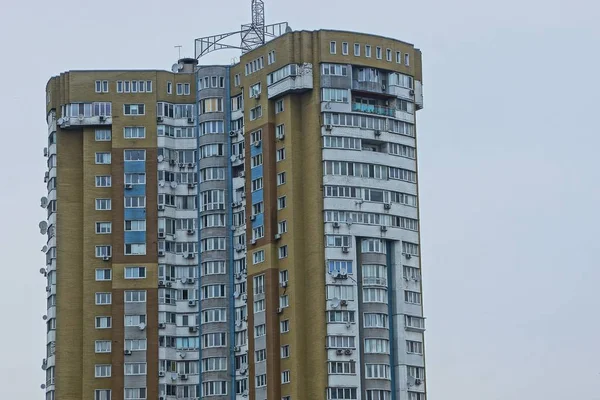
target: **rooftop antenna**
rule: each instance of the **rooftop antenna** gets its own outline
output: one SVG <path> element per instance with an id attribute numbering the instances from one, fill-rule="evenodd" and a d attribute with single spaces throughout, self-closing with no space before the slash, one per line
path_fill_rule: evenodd
<path id="1" fill-rule="evenodd" d="M 178 60 L 182 59 L 181 58 L 181 51 L 182 45 L 177 45 L 173 47 L 178 49 Z"/>
<path id="2" fill-rule="evenodd" d="M 237 49 L 241 50 L 243 54 L 252 50 L 264 44 L 269 40 L 292 31 L 286 22 L 282 22 L 273 24 L 265 25 L 265 13 L 263 0 L 252 0 L 251 7 L 251 23 L 241 25 L 241 30 L 195 39 L 195 58 L 197 59 L 211 52 L 223 49 Z M 241 40 L 239 44 L 231 43 L 228 39 L 240 34 Z"/>

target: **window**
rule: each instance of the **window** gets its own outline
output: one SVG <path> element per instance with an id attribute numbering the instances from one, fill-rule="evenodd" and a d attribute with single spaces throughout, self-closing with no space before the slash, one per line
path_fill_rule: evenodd
<path id="1" fill-rule="evenodd" d="M 258 388 L 263 387 L 267 385 L 266 374 L 264 374 L 256 376 L 256 383 L 255 387 Z"/>
<path id="2" fill-rule="evenodd" d="M 354 287 L 350 285 L 327 285 L 327 300 L 331 300 L 336 298 L 342 300 L 354 300 Z"/>
<path id="3" fill-rule="evenodd" d="M 251 168 L 253 168 L 263 164 L 263 159 L 262 154 L 258 154 L 258 155 L 252 157 L 251 160 Z"/>
<path id="4" fill-rule="evenodd" d="M 223 99 L 219 97 L 220 98 L 208 98 L 200 100 L 200 113 L 202 114 L 214 112 L 222 112 L 223 110 Z"/>
<path id="5" fill-rule="evenodd" d="M 265 336 L 266 334 L 266 326 L 265 324 L 261 324 L 254 327 L 254 336 L 257 337 Z"/>
<path id="6" fill-rule="evenodd" d="M 277 184 L 278 186 L 282 185 L 286 183 L 286 172 L 282 172 L 278 174 L 277 175 Z"/>
<path id="7" fill-rule="evenodd" d="M 327 389 L 327 400 L 353 400 L 357 399 L 357 388 L 339 387 L 332 387 Z"/>
<path id="8" fill-rule="evenodd" d="M 418 379 L 424 380 L 425 376 L 425 370 L 423 367 L 413 366 L 407 366 L 407 374 L 409 378 Z"/>
<path id="9" fill-rule="evenodd" d="M 376 47 L 376 58 L 378 59 L 382 59 L 382 48 L 380 47 Z"/>
<path id="10" fill-rule="evenodd" d="M 266 360 L 266 349 L 263 349 L 255 351 L 255 362 L 262 362 Z"/>
<path id="11" fill-rule="evenodd" d="M 126 291 L 125 292 L 125 303 L 139 303 L 146 302 L 146 291 L 144 290 L 128 290 Z"/>
<path id="12" fill-rule="evenodd" d="M 405 316 L 405 327 L 408 328 L 413 328 L 421 330 L 421 329 L 425 329 L 425 322 L 424 318 L 414 316 L 406 315 Z"/>
<path id="13" fill-rule="evenodd" d="M 414 256 L 418 256 L 419 249 L 417 244 L 412 243 L 408 242 L 402 242 L 402 253 Z"/>
<path id="14" fill-rule="evenodd" d="M 371 46 L 369 45 L 365 45 L 365 56 L 368 58 L 372 57 L 371 56 Z"/>
<path id="15" fill-rule="evenodd" d="M 124 153 L 124 161 L 144 161 L 145 159 L 145 150 L 125 150 Z"/>
<path id="16" fill-rule="evenodd" d="M 280 221 L 278 224 L 278 233 L 281 234 L 286 233 L 287 231 L 287 222 L 285 219 L 284 221 Z"/>
<path id="17" fill-rule="evenodd" d="M 348 55 L 349 50 L 349 46 L 347 42 L 342 42 L 342 55 Z"/>
<path id="18" fill-rule="evenodd" d="M 356 363 L 352 361 L 342 361 L 344 362 L 336 361 L 329 361 L 328 364 L 328 370 L 329 374 L 337 374 L 352 375 L 356 374 Z"/>
<path id="19" fill-rule="evenodd" d="M 410 64 L 410 59 L 409 54 L 405 54 L 404 57 L 404 62 L 405 66 L 409 66 Z"/>
<path id="20" fill-rule="evenodd" d="M 137 400 L 146 399 L 146 388 L 125 388 L 124 391 L 124 399 L 127 400 Z"/>
<path id="21" fill-rule="evenodd" d="M 127 139 L 145 138 L 145 127 L 124 127 L 124 138 Z"/>
<path id="22" fill-rule="evenodd" d="M 125 375 L 146 375 L 147 367 L 146 363 L 125 363 L 124 366 Z"/>
<path id="23" fill-rule="evenodd" d="M 323 66 L 323 75 L 331 75 L 344 76 L 348 76 L 348 69 L 347 65 L 335 64 L 330 64 L 324 63 Z"/>
<path id="24" fill-rule="evenodd" d="M 253 180 L 252 179 L 251 185 L 252 183 L 252 192 L 259 190 L 263 188 L 263 180 L 262 178 L 258 178 Z"/>
<path id="25" fill-rule="evenodd" d="M 111 164 L 111 153 L 109 152 L 96 152 L 95 155 L 95 163 L 98 164 Z"/>
<path id="26" fill-rule="evenodd" d="M 416 183 L 417 179 L 416 172 L 400 168 L 388 167 L 389 171 L 388 174 L 390 179 L 395 179 L 403 181 L 412 183 Z"/>
<path id="27" fill-rule="evenodd" d="M 285 308 L 289 307 L 289 296 L 287 295 L 281 295 L 279 301 L 279 307 L 281 308 Z"/>
<path id="28" fill-rule="evenodd" d="M 290 371 L 288 370 L 286 370 L 281 373 L 281 383 L 284 384 L 290 383 Z"/>
<path id="29" fill-rule="evenodd" d="M 96 317 L 95 320 L 95 325 L 96 329 L 104 329 L 111 328 L 112 322 L 112 318 L 107 316 L 104 316 L 100 317 Z"/>
<path id="30" fill-rule="evenodd" d="M 133 115 L 131 116 L 138 115 L 144 115 L 145 113 L 145 105 L 143 104 L 124 104 L 124 115 Z"/>
<path id="31" fill-rule="evenodd" d="M 360 44 L 356 43 L 354 45 L 354 56 L 360 56 Z"/>
<path id="32" fill-rule="evenodd" d="M 275 63 L 275 50 L 273 50 L 268 53 L 268 65 Z"/>
<path id="33" fill-rule="evenodd" d="M 97 80 L 99 81 L 95 81 L 95 92 L 98 93 L 108 93 L 109 91 L 109 84 L 107 80 L 101 80 L 103 81 Z"/>
<path id="34" fill-rule="evenodd" d="M 215 371 L 227 371 L 227 358 L 223 357 L 210 357 L 202 359 L 202 372 Z"/>
<path id="35" fill-rule="evenodd" d="M 336 43 L 335 41 L 331 41 L 330 44 L 330 54 L 336 54 Z"/>
<path id="36" fill-rule="evenodd" d="M 138 326 L 143 323 L 145 324 L 146 322 L 146 315 L 125 315 L 124 318 L 124 326 Z"/>
<path id="37" fill-rule="evenodd" d="M 109 353 L 111 352 L 111 348 L 112 342 L 109 340 L 96 340 L 95 343 L 95 353 Z"/>
<path id="38" fill-rule="evenodd" d="M 405 290 L 404 299 L 405 297 L 405 302 L 412 304 L 421 304 L 421 294 L 418 292 L 411 291 Z"/>
<path id="39" fill-rule="evenodd" d="M 390 49 L 386 49 L 386 59 L 388 62 L 392 62 L 392 50 Z"/>
<path id="40" fill-rule="evenodd" d="M 365 374 L 366 378 L 375 379 L 390 379 L 390 366 L 386 364 L 365 364 Z"/>
<path id="41" fill-rule="evenodd" d="M 401 64 L 402 62 L 402 52 L 398 51 L 396 53 L 396 63 Z"/>
<path id="42" fill-rule="evenodd" d="M 363 253 L 376 253 L 387 254 L 386 244 L 384 240 L 380 239 L 374 239 L 368 238 L 370 239 L 362 239 L 361 244 L 361 249 Z"/>
<path id="43" fill-rule="evenodd" d="M 276 132 L 275 130 L 276 135 L 276 138 L 282 141 L 285 135 L 285 125 L 283 124 L 281 124 L 276 126 Z"/>
<path id="44" fill-rule="evenodd" d="M 105 129 L 97 129 L 95 132 L 95 140 L 98 141 L 110 141 L 111 139 L 111 130 Z"/>
<path id="45" fill-rule="evenodd" d="M 364 328 L 389 328 L 388 323 L 388 315 L 380 313 L 364 313 L 363 320 L 364 318 Z"/>
<path id="46" fill-rule="evenodd" d="M 340 310 L 335 311 L 327 311 L 327 321 L 331 323 L 355 323 L 355 311 Z"/>
<path id="47" fill-rule="evenodd" d="M 95 253 L 97 258 L 110 257 L 112 256 L 112 246 L 108 245 L 100 245 L 95 247 Z"/>
<path id="48" fill-rule="evenodd" d="M 387 289 L 379 288 L 369 288 L 363 287 L 363 303 L 387 303 Z"/>
<path id="49" fill-rule="evenodd" d="M 255 276 L 253 279 L 253 291 L 254 295 L 263 294 L 264 294 L 265 286 L 265 279 L 264 275 L 258 275 L 260 276 Z"/>
<path id="50" fill-rule="evenodd" d="M 406 340 L 406 349 L 407 353 L 414 354 L 423 354 L 423 346 L 422 342 L 421 342 Z"/>
<path id="51" fill-rule="evenodd" d="M 278 210 L 280 210 L 286 208 L 286 196 L 281 196 L 283 197 L 279 197 L 277 202 L 278 206 Z"/>
<path id="52" fill-rule="evenodd" d="M 290 324 L 289 320 L 282 320 L 284 321 L 280 321 L 280 333 L 284 333 L 289 332 L 290 328 Z"/>
<path id="53" fill-rule="evenodd" d="M 240 74 L 235 74 L 234 79 L 234 86 L 236 87 L 240 86 Z"/>
<path id="54" fill-rule="evenodd" d="M 96 228 L 95 232 L 98 234 L 110 234 L 112 229 L 112 223 L 110 222 L 96 222 Z"/>
<path id="55" fill-rule="evenodd" d="M 416 157 L 416 149 L 413 147 L 405 145 L 394 143 L 388 143 L 388 152 L 391 154 L 411 159 L 415 159 Z"/>
<path id="56" fill-rule="evenodd" d="M 208 285 L 202 286 L 201 291 L 201 300 L 207 299 L 214 298 L 222 298 L 226 297 L 226 285 L 222 284 L 217 284 L 213 285 Z"/>
<path id="57" fill-rule="evenodd" d="M 276 114 L 280 113 L 284 111 L 284 102 L 282 98 L 281 100 L 277 100 L 275 104 L 275 112 Z"/>
<path id="58" fill-rule="evenodd" d="M 378 354 L 385 354 L 389 353 L 389 340 L 385 339 L 365 339 L 365 343 L 364 350 L 365 353 Z"/>
<path id="59" fill-rule="evenodd" d="M 144 220 L 126 220 L 125 223 L 125 231 L 145 231 L 146 229 L 146 221 Z"/>
<path id="60" fill-rule="evenodd" d="M 201 324 L 207 323 L 220 322 L 226 322 L 226 310 L 223 308 L 216 308 L 214 309 L 203 310 L 201 314 Z"/>
<path id="61" fill-rule="evenodd" d="M 110 305 L 112 301 L 112 294 L 109 292 L 99 292 L 95 293 L 95 304 L 98 305 Z"/>
<path id="62" fill-rule="evenodd" d="M 290 346 L 288 345 L 284 345 L 282 346 L 281 347 L 281 358 L 289 358 L 290 356 Z"/>
<path id="63" fill-rule="evenodd" d="M 227 389 L 228 381 L 206 381 L 202 383 L 202 398 L 210 396 L 214 396 L 225 395 L 227 394 Z M 177 396 L 178 397 L 188 398 L 188 396 L 180 392 L 182 394 Z M 197 397 L 196 395 L 192 397 Z"/>
<path id="64" fill-rule="evenodd" d="M 347 89 L 343 89 L 323 88 L 322 91 L 322 101 L 327 102 L 332 102 L 349 103 L 349 95 Z"/>
<path id="65" fill-rule="evenodd" d="M 250 112 L 250 120 L 253 121 L 257 119 L 262 117 L 262 108 L 261 106 L 257 106 L 257 107 L 251 109 Z"/>
<path id="66" fill-rule="evenodd" d="M 256 142 L 260 142 L 262 139 L 262 130 L 259 130 L 252 132 L 250 136 L 251 137 L 251 141 L 252 143 Z"/>
<path id="67" fill-rule="evenodd" d="M 146 278 L 146 267 L 138 266 L 135 266 L 131 267 L 125 267 L 124 275 L 125 279 L 141 279 Z"/>
<path id="68" fill-rule="evenodd" d="M 202 239 L 200 243 L 200 252 L 203 253 L 209 251 L 220 251 L 225 250 L 226 243 L 226 239 L 223 237 L 211 237 L 206 239 Z"/>
<path id="69" fill-rule="evenodd" d="M 111 400 L 111 390 L 107 389 L 96 389 L 95 391 L 95 395 L 94 400 Z"/>
<path id="70" fill-rule="evenodd" d="M 356 348 L 355 341 L 355 336 L 327 336 L 327 345 L 326 343 L 327 348 L 347 348 L 352 349 Z"/>
<path id="71" fill-rule="evenodd" d="M 111 176 L 109 175 L 105 176 L 96 176 L 95 179 L 95 186 L 98 187 L 111 187 Z"/>
<path id="72" fill-rule="evenodd" d="M 261 201 L 252 205 L 252 215 L 257 215 L 263 212 L 263 204 L 265 204 Z"/>
<path id="73" fill-rule="evenodd" d="M 216 144 L 209 144 L 200 146 L 200 158 L 205 158 L 209 157 L 222 156 L 224 155 L 224 145 L 222 144 L 218 144 L 214 143 Z"/>
<path id="74" fill-rule="evenodd" d="M 96 281 L 110 281 L 111 279 L 111 269 L 96 269 L 95 273 Z"/>
<path id="75" fill-rule="evenodd" d="M 256 264 L 264 262 L 265 259 L 264 250 L 260 250 L 260 251 L 253 252 L 253 264 Z"/>
<path id="76" fill-rule="evenodd" d="M 144 208 L 146 204 L 146 200 L 145 196 L 126 196 L 124 199 L 124 207 L 127 208 Z"/>
<path id="77" fill-rule="evenodd" d="M 171 81 L 168 81 L 167 84 L 167 94 L 172 94 L 172 90 L 173 86 Z"/>
<path id="78" fill-rule="evenodd" d="M 287 245 L 285 245 L 279 247 L 278 252 L 279 259 L 287 258 L 288 254 L 288 249 Z"/>
<path id="79" fill-rule="evenodd" d="M 351 245 L 350 240 L 350 236 L 346 235 L 326 235 L 326 247 L 350 247 Z"/>
<path id="80" fill-rule="evenodd" d="M 259 82 L 255 84 L 250 86 L 249 89 L 249 96 L 250 98 L 257 97 L 261 92 L 261 83 Z"/>
<path id="81" fill-rule="evenodd" d="M 265 311 L 265 301 L 264 299 L 262 300 L 258 300 L 254 301 L 253 308 L 254 313 L 257 313 Z"/>
<path id="82" fill-rule="evenodd" d="M 342 274 L 352 274 L 353 270 L 352 261 L 342 260 L 328 260 L 328 272 L 331 274 L 339 273 Z M 339 247 L 338 245 L 334 247 Z"/>
<path id="83" fill-rule="evenodd" d="M 418 268 L 416 268 L 408 266 L 403 266 L 403 275 L 404 279 L 409 279 L 416 280 L 416 281 L 420 280 L 420 272 Z"/>
<path id="84" fill-rule="evenodd" d="M 95 377 L 97 378 L 101 378 L 110 377 L 111 375 L 111 365 L 109 364 L 96 364 L 95 367 Z"/>
<path id="85" fill-rule="evenodd" d="M 367 390 L 366 393 L 366 400 L 391 400 L 391 391 L 378 389 L 374 389 L 372 390 Z"/>

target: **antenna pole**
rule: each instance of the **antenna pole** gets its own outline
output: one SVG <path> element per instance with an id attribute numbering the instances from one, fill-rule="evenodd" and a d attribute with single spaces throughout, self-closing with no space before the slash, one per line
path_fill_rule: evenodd
<path id="1" fill-rule="evenodd" d="M 173 47 L 178 49 L 178 60 L 181 59 L 181 51 L 182 45 L 177 45 Z"/>

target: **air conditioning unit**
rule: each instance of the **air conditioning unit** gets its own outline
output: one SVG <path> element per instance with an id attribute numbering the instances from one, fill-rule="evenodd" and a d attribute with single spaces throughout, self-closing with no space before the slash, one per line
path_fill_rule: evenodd
<path id="1" fill-rule="evenodd" d="M 48 149 L 46 146 L 43 150 L 43 154 L 46 158 L 48 155 Z"/>
<path id="2" fill-rule="evenodd" d="M 333 222 L 333 228 L 339 228 L 340 226 L 339 222 Z"/>
<path id="3" fill-rule="evenodd" d="M 274 236 L 275 240 L 277 240 L 281 239 L 281 234 L 275 234 Z"/>
<path id="4" fill-rule="evenodd" d="M 104 256 L 103 259 L 103 261 L 110 261 L 111 259 L 111 257 L 109 256 Z"/>
<path id="5" fill-rule="evenodd" d="M 163 287 L 165 286 L 165 282 L 163 280 L 159 280 L 158 283 L 158 287 Z"/>
<path id="6" fill-rule="evenodd" d="M 103 115 L 100 115 L 99 118 L 100 122 L 102 122 L 106 121 L 106 119 L 107 117 Z"/>
<path id="7" fill-rule="evenodd" d="M 410 97 L 411 96 L 414 96 L 415 95 L 415 91 L 411 89 L 409 92 Z"/>
<path id="8" fill-rule="evenodd" d="M 238 320 L 237 319 L 236 324 L 235 322 L 236 327 L 241 327 L 242 325 L 242 321 Z"/>
<path id="9" fill-rule="evenodd" d="M 187 259 L 191 259 L 195 258 L 195 254 L 191 252 L 187 253 L 184 253 L 184 257 Z"/>
<path id="10" fill-rule="evenodd" d="M 277 314 L 281 314 L 283 312 L 283 308 L 282 307 L 278 307 L 276 310 Z"/>
<path id="11" fill-rule="evenodd" d="M 189 328 L 189 332 L 194 333 L 198 331 L 198 328 L 195 326 L 190 326 Z"/>
<path id="12" fill-rule="evenodd" d="M 179 168 L 182 169 L 186 167 L 186 163 L 180 162 L 178 165 Z"/>
<path id="13" fill-rule="evenodd" d="M 247 301 L 247 294 L 244 294 L 241 296 L 243 301 Z"/>
<path id="14" fill-rule="evenodd" d="M 283 140 L 285 136 L 285 134 L 284 133 L 281 133 L 277 134 L 276 138 L 279 140 Z"/>
<path id="15" fill-rule="evenodd" d="M 350 349 L 346 349 L 344 352 L 345 355 L 350 355 L 352 354 L 352 350 Z"/>
<path id="16" fill-rule="evenodd" d="M 172 282 L 166 282 L 166 287 L 171 288 L 172 286 Z"/>
<path id="17" fill-rule="evenodd" d="M 193 124 L 195 121 L 193 117 L 188 117 L 187 121 L 188 121 L 189 124 Z"/>
<path id="18" fill-rule="evenodd" d="M 164 120 L 164 118 L 160 116 L 158 117 L 157 118 L 157 122 L 163 122 Z"/>
<path id="19" fill-rule="evenodd" d="M 253 239 L 249 242 L 253 245 L 255 245 L 257 241 L 254 239 Z"/>
<path id="20" fill-rule="evenodd" d="M 163 250 L 159 250 L 158 252 L 158 256 L 160 257 L 164 257 L 165 255 L 165 251 Z"/>
<path id="21" fill-rule="evenodd" d="M 159 329 L 165 329 L 166 327 L 166 323 L 159 323 L 158 326 Z"/>
<path id="22" fill-rule="evenodd" d="M 414 383 L 415 383 L 416 386 L 418 386 L 422 384 L 422 380 L 418 378 L 416 378 Z"/>
<path id="23" fill-rule="evenodd" d="M 132 355 L 132 351 L 130 350 L 124 350 L 124 355 Z"/>
<path id="24" fill-rule="evenodd" d="M 195 279 L 193 277 L 190 277 L 186 278 L 184 283 L 189 284 L 193 284 L 195 283 Z"/>
<path id="25" fill-rule="evenodd" d="M 129 183 L 125 184 L 125 189 L 133 189 L 133 185 Z"/>
<path id="26" fill-rule="evenodd" d="M 173 166 L 176 165 L 176 160 L 172 159 L 169 160 L 169 165 Z"/>
<path id="27" fill-rule="evenodd" d="M 195 307 L 196 303 L 196 301 L 194 300 L 189 300 L 188 302 L 188 306 L 191 307 Z"/>
<path id="28" fill-rule="evenodd" d="M 247 371 L 247 369 L 245 368 L 241 368 L 239 372 L 240 372 L 241 375 L 245 375 Z"/>
<path id="29" fill-rule="evenodd" d="M 326 124 L 325 126 L 325 130 L 327 131 L 331 131 L 333 126 L 330 124 Z"/>
<path id="30" fill-rule="evenodd" d="M 232 202 L 231 205 L 232 208 L 234 208 L 238 206 L 238 203 L 236 202 Z"/>
<path id="31" fill-rule="evenodd" d="M 195 184 L 193 183 L 188 183 L 188 187 L 189 189 L 193 189 L 195 188 Z"/>
<path id="32" fill-rule="evenodd" d="M 385 92 L 386 90 L 386 86 L 384 83 L 382 86 L 382 91 Z"/>
<path id="33" fill-rule="evenodd" d="M 232 137 L 238 136 L 237 135 L 236 131 L 232 130 L 229 132 L 229 135 Z"/>
<path id="34" fill-rule="evenodd" d="M 381 232 L 387 232 L 387 226 L 381 226 L 380 228 Z"/>
<path id="35" fill-rule="evenodd" d="M 186 374 L 182 374 L 178 376 L 180 377 L 179 378 L 182 380 L 188 380 L 188 375 Z"/>
<path id="36" fill-rule="evenodd" d="M 410 259 L 411 259 L 412 255 L 408 253 L 403 254 L 405 255 L 405 258 Z"/>
<path id="37" fill-rule="evenodd" d="M 346 306 L 348 305 L 348 301 L 346 300 L 341 300 L 340 303 L 341 306 Z"/>
<path id="38" fill-rule="evenodd" d="M 193 168 L 195 167 L 195 163 L 191 162 L 190 161 L 187 165 L 188 168 Z"/>
<path id="39" fill-rule="evenodd" d="M 51 292 L 51 286 L 47 286 L 46 288 L 46 292 Z"/>
<path id="40" fill-rule="evenodd" d="M 342 247 L 342 252 L 345 253 L 349 253 L 349 247 Z"/>
<path id="41" fill-rule="evenodd" d="M 240 171 L 238 176 L 241 178 L 244 178 L 245 176 L 245 171 Z"/>
<path id="42" fill-rule="evenodd" d="M 160 376 L 158 377 L 163 377 L 165 376 L 165 372 L 163 371 L 159 371 L 158 375 Z M 160 399 L 165 399 L 162 397 L 160 397 Z"/>
<path id="43" fill-rule="evenodd" d="M 255 99 L 258 100 L 259 100 L 261 96 L 260 93 L 256 93 L 254 96 Z"/>
<path id="44" fill-rule="evenodd" d="M 158 207 L 158 211 L 164 211 L 165 209 L 165 205 L 163 204 L 159 204 Z"/>
<path id="45" fill-rule="evenodd" d="M 193 229 L 188 229 L 187 232 L 188 235 L 193 235 L 195 234 L 195 230 Z"/>
<path id="46" fill-rule="evenodd" d="M 344 350 L 342 349 L 337 349 L 336 352 L 337 355 L 342 355 L 344 354 Z"/>
<path id="47" fill-rule="evenodd" d="M 343 272 L 338 272 L 333 275 L 333 277 L 336 279 L 347 279 L 347 273 Z"/>
<path id="48" fill-rule="evenodd" d="M 282 288 L 286 288 L 288 286 L 288 282 L 286 281 L 284 281 L 280 283 L 280 285 Z"/>
<path id="49" fill-rule="evenodd" d="M 254 142 L 253 145 L 253 146 L 258 148 L 259 146 L 260 148 L 261 142 L 262 141 L 258 140 Z"/>
<path id="50" fill-rule="evenodd" d="M 386 210 L 390 210 L 391 208 L 391 203 L 384 203 L 384 209 Z"/>
<path id="51" fill-rule="evenodd" d="M 377 137 L 381 136 L 381 131 L 379 130 L 375 130 L 374 133 L 375 136 Z"/>
<path id="52" fill-rule="evenodd" d="M 250 217 L 250 221 L 255 221 L 256 217 L 255 215 L 251 215 Z"/>
<path id="53" fill-rule="evenodd" d="M 244 392 L 242 394 L 243 397 L 248 397 L 248 390 L 244 390 Z"/>
<path id="54" fill-rule="evenodd" d="M 235 249 L 236 249 L 237 252 L 242 252 L 244 250 L 244 246 L 242 245 L 237 245 Z"/>
<path id="55" fill-rule="evenodd" d="M 242 274 L 240 273 L 236 273 L 235 276 L 236 279 L 241 280 L 242 278 Z"/>
<path id="56" fill-rule="evenodd" d="M 158 238 L 165 238 L 165 234 L 164 230 L 159 230 L 158 233 Z"/>

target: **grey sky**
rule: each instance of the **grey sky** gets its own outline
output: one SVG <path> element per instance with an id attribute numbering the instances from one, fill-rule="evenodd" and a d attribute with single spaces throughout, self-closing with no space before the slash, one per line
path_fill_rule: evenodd
<path id="1" fill-rule="evenodd" d="M 423 52 L 425 109 L 418 114 L 418 129 L 425 314 L 428 318 L 426 338 L 429 400 L 531 399 L 535 400 L 600 399 L 598 256 L 600 182 L 597 149 L 600 145 L 596 106 L 600 80 L 599 76 L 600 6 L 592 0 L 509 0 L 490 2 L 478 0 L 365 1 L 265 0 L 267 22 L 288 21 L 294 29 L 330 28 L 363 31 L 397 38 L 416 44 Z M 0 101 L 5 143 L 1 160 L 5 188 L 0 201 L 4 285 L 0 299 L 4 317 L 0 350 L 0 398 L 42 399 L 44 375 L 40 367 L 45 351 L 45 328 L 41 317 L 45 311 L 44 280 L 37 270 L 45 265 L 38 222 L 46 217 L 38 201 L 45 193 L 43 148 L 46 143 L 45 84 L 49 77 L 67 69 L 169 68 L 178 55 L 173 45 L 184 45 L 182 55 L 193 55 L 193 38 L 236 29 L 249 19 L 250 0 L 220 0 L 211 6 L 208 1 L 106 0 L 91 4 L 70 0 L 20 2 L 4 0 L 0 12 L 0 71 L 4 81 Z M 212 55 L 210 62 L 229 63 L 233 53 Z"/>

